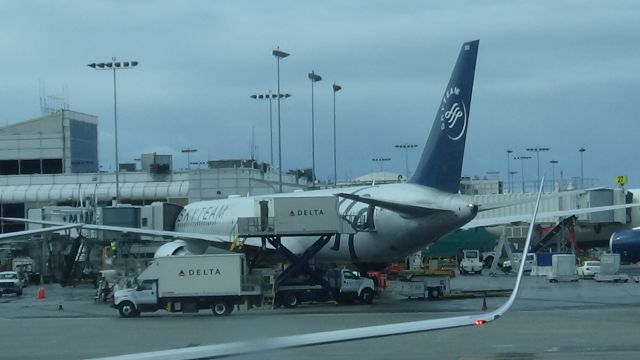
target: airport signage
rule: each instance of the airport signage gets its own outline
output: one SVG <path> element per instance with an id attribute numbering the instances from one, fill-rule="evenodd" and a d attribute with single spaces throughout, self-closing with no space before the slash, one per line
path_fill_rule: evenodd
<path id="1" fill-rule="evenodd" d="M 619 176 L 616 176 L 614 180 L 617 184 L 624 185 L 628 182 L 628 180 L 627 176 L 623 175 Z"/>

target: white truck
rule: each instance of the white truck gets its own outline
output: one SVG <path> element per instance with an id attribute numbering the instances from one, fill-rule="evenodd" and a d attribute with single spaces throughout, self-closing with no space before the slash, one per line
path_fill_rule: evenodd
<path id="1" fill-rule="evenodd" d="M 449 295 L 450 293 L 450 277 L 445 275 L 420 274 L 409 274 L 406 279 L 401 279 L 398 285 L 397 290 L 399 295 L 409 298 L 420 298 L 434 300 L 442 296 Z"/>
<path id="2" fill-rule="evenodd" d="M 324 278 L 330 286 L 331 290 L 326 289 L 319 285 L 314 285 L 289 283 L 279 286 L 276 291 L 276 303 L 284 306 L 290 308 L 296 307 L 300 302 L 310 302 L 334 300 L 341 303 L 357 300 L 361 303 L 365 304 L 369 304 L 373 302 L 375 290 L 375 284 L 373 280 L 369 278 L 360 276 L 356 273 L 348 269 L 330 269 L 324 274 Z"/>
<path id="3" fill-rule="evenodd" d="M 125 317 L 134 317 L 139 316 L 141 312 L 152 312 L 162 309 L 172 312 L 195 313 L 202 309 L 211 309 L 215 315 L 227 315 L 231 313 L 235 305 L 242 303 L 246 300 L 256 302 L 260 301 L 261 291 L 259 281 L 246 275 L 246 262 L 243 254 L 228 253 L 230 254 L 175 256 L 156 258 L 151 265 L 137 277 L 137 287 L 121 290 L 115 292 L 113 306 L 119 310 L 120 316 Z"/>
<path id="4" fill-rule="evenodd" d="M 476 250 L 460 250 L 459 253 L 458 264 L 458 268 L 461 274 L 479 274 L 482 272 L 483 264 L 480 257 L 480 251 Z"/>
<path id="5" fill-rule="evenodd" d="M 21 296 L 23 291 L 24 283 L 20 276 L 18 272 L 14 271 L 7 271 L 3 272 L 0 272 L 0 297 L 4 294 L 14 293 L 17 296 Z"/>

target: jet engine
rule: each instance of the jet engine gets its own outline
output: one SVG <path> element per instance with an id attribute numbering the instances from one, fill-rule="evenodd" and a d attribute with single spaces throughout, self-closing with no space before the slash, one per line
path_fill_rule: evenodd
<path id="1" fill-rule="evenodd" d="M 162 245 L 155 251 L 154 258 L 169 256 L 198 255 L 204 253 L 209 245 L 209 243 L 205 241 L 198 240 L 192 239 L 194 240 L 175 240 Z"/>
<path id="2" fill-rule="evenodd" d="M 629 230 L 623 230 L 613 233 L 610 239 L 610 247 L 612 252 L 615 253 L 620 254 L 622 262 L 628 262 L 635 263 L 640 261 L 640 230 L 627 229 Z"/>
<path id="3" fill-rule="evenodd" d="M 164 244 L 159 247 L 154 254 L 154 258 L 169 256 L 174 256 L 191 255 L 187 249 L 187 245 L 185 241 L 181 240 L 176 240 Z"/>

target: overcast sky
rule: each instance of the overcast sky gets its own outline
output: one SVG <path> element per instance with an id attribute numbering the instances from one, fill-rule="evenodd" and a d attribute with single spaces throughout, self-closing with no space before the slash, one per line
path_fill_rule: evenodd
<path id="1" fill-rule="evenodd" d="M 598 178 L 598 185 L 612 186 L 614 175 L 629 175 L 630 185 L 640 187 L 640 160 L 636 151 L 640 129 L 637 108 L 640 103 L 640 2 L 632 1 L 280 1 L 0 1 L 0 124 L 5 125 L 40 116 L 40 88 L 43 83 L 46 95 L 66 96 L 71 109 L 99 117 L 99 157 L 104 170 L 114 169 L 113 81 L 111 72 L 91 70 L 86 64 L 117 59 L 140 61 L 138 68 L 117 73 L 120 162 L 131 162 L 145 151 L 174 154 L 174 168 L 186 167 L 186 156 L 179 151 L 189 146 L 198 150 L 190 161 L 251 157 L 252 126 L 255 130 L 256 158 L 269 162 L 269 104 L 251 99 L 249 95 L 276 90 L 276 59 L 270 54 L 277 46 L 292 55 L 281 61 L 281 91 L 293 95 L 281 103 L 283 168 L 303 168 L 311 166 L 311 85 L 306 74 L 313 70 L 324 79 L 315 85 L 316 165 L 319 179 L 333 178 L 332 128 L 333 114 L 333 81 L 344 87 L 337 95 L 338 179 L 352 178 L 380 168 L 371 158 L 390 157 L 383 170 L 405 172 L 405 153 L 394 144 L 418 144 L 420 148 L 409 151 L 409 168 L 415 167 L 462 42 L 480 38 L 480 43 L 463 175 L 480 177 L 497 170 L 505 180 L 508 148 L 516 155 L 534 155 L 525 165 L 526 180 L 536 180 L 535 154 L 524 152 L 526 147 L 547 147 L 552 150 L 540 155 L 541 171 L 551 173 L 549 160 L 557 160 L 556 177 L 580 176 L 579 148 L 584 147 L 584 177 Z M 520 162 L 511 161 L 512 170 L 520 171 Z M 274 137 L 276 114 L 274 102 Z"/>

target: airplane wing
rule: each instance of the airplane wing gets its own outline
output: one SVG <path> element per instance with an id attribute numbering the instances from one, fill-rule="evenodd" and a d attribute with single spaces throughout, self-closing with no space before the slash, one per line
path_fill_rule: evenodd
<path id="1" fill-rule="evenodd" d="M 544 219 L 545 218 L 557 218 L 576 215 L 605 211 L 634 207 L 640 206 L 637 202 L 633 204 L 627 204 L 607 206 L 557 211 L 547 212 L 538 214 L 538 218 Z M 461 229 L 463 230 L 480 227 L 497 226 L 529 221 L 529 218 L 527 214 L 519 214 L 521 215 L 503 216 L 499 217 L 475 219 L 464 225 Z"/>
<path id="2" fill-rule="evenodd" d="M 16 218 L 0 218 L 0 220 L 52 226 L 52 227 L 26 231 L 22 232 L 9 233 L 0 235 L 0 240 L 4 239 L 3 235 L 8 235 L 17 234 L 10 238 L 24 237 L 32 234 L 53 232 L 69 228 L 79 228 L 87 230 L 107 231 L 118 232 L 122 234 L 132 234 L 152 236 L 175 239 L 198 240 L 202 240 L 216 242 L 222 242 L 229 243 L 228 238 L 212 234 L 194 233 L 134 228 L 126 227 L 77 223 L 71 224 L 67 223 Z"/>
<path id="3" fill-rule="evenodd" d="M 450 210 L 441 209 L 413 204 L 400 203 L 386 200 L 377 199 L 367 196 L 362 196 L 346 193 L 338 193 L 336 196 L 384 208 L 393 211 L 415 217 L 426 216 L 438 212 L 444 212 Z"/>
<path id="4" fill-rule="evenodd" d="M 54 232 L 76 228 L 82 227 L 82 224 L 55 223 L 56 226 L 45 228 L 30 230 L 13 232 L 0 234 L 0 243 L 7 242 L 12 239 L 28 237 L 34 235 L 49 233 Z"/>
<path id="5" fill-rule="evenodd" d="M 504 304 L 494 311 L 478 314 L 453 317 L 365 327 L 270 338 L 253 341 L 246 341 L 214 345 L 193 347 L 102 358 L 104 360 L 161 359 L 180 359 L 184 360 L 203 359 L 212 359 L 243 355 L 274 350 L 352 341 L 386 336 L 390 336 L 438 330 L 467 326 L 480 326 L 488 322 L 496 320 L 506 313 L 512 306 L 518 294 L 524 271 L 526 257 L 530 245 L 542 191 L 542 180 L 537 200 L 533 214 L 529 220 L 530 224 L 526 241 L 516 281 L 513 292 Z"/>

